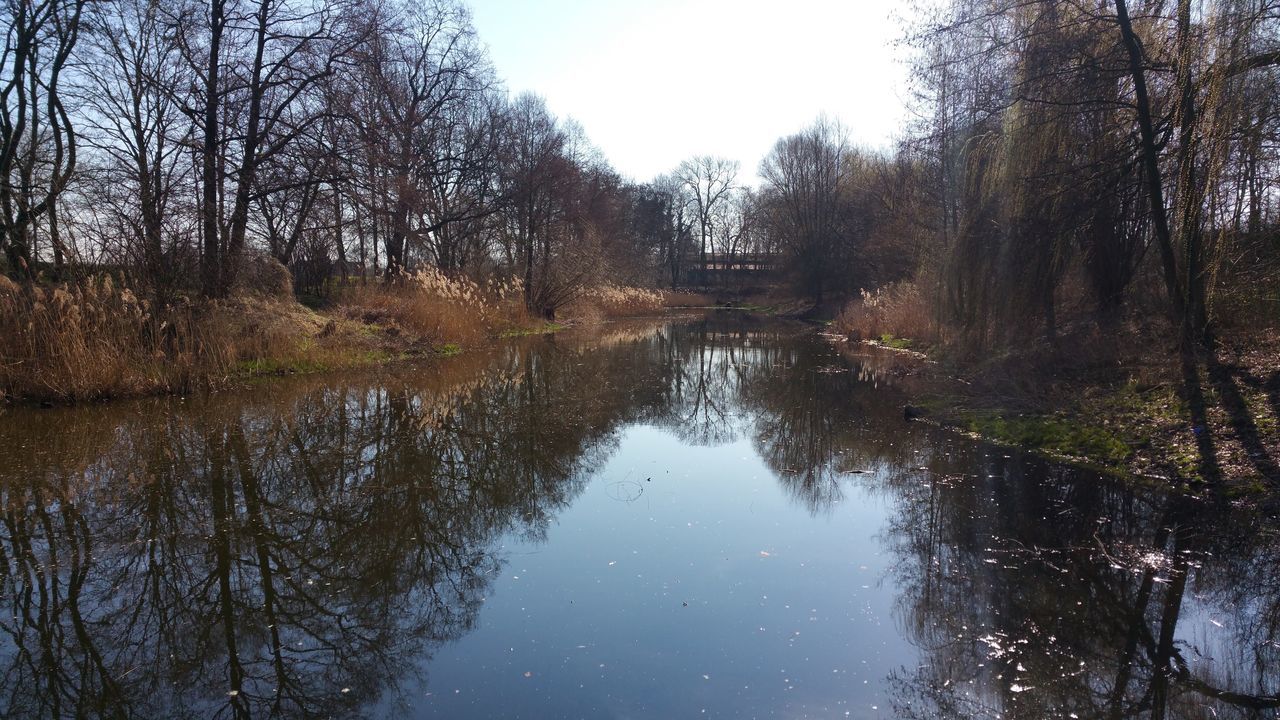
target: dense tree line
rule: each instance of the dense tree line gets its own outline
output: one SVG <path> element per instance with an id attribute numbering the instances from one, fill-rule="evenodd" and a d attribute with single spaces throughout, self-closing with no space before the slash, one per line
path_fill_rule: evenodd
<path id="1" fill-rule="evenodd" d="M 660 190 L 623 181 L 571 121 L 557 119 L 537 95 L 510 96 L 496 76 L 463 6 L 449 0 L 421 3 L 354 0 L 102 0 L 14 0 L 5 6 L 4 86 L 0 87 L 2 236 L 8 273 L 16 278 L 61 277 L 74 267 L 120 267 L 161 300 L 195 290 L 208 297 L 224 297 L 246 281 L 247 268 L 270 255 L 291 269 L 299 286 L 315 289 L 334 278 L 390 277 L 427 263 L 450 274 L 519 276 L 531 310 L 549 311 L 573 296 L 585 281 L 654 282 L 674 254 L 665 217 L 672 207 Z"/>
<path id="2" fill-rule="evenodd" d="M 573 122 L 556 118 L 537 95 L 510 96 L 492 68 L 464 7 L 453 1 L 375 3 L 368 0 L 13 0 L 7 4 L 0 107 L 0 188 L 6 270 L 13 277 L 62 277 L 72 266 L 124 268 L 161 300 L 180 292 L 222 297 L 246 282 L 246 268 L 269 255 L 288 267 L 301 289 L 322 289 L 336 278 L 365 280 L 428 264 L 452 275 L 520 277 L 529 309 L 548 315 L 591 282 L 686 285 L 718 257 L 755 252 L 778 258 L 794 288 L 821 303 L 912 277 L 932 301 L 937 320 L 980 345 L 1038 333 L 1056 338 L 1065 312 L 1110 324 L 1133 305 L 1166 313 L 1188 341 L 1207 340 L 1225 303 L 1262 300 L 1280 275 L 1277 229 L 1280 152 L 1280 6 L 1273 0 L 1034 1 L 950 0 L 922 8 L 911 33 L 915 122 L 893 153 L 855 148 L 839 122 L 825 118 L 778 142 L 759 167 L 759 188 L 746 187 L 736 160 L 697 155 L 647 184 L 630 183 L 614 171 Z"/>
<path id="3" fill-rule="evenodd" d="M 754 208 L 761 245 L 784 257 L 793 284 L 817 301 L 913 277 L 931 302 L 937 321 L 979 346 L 1040 334 L 1053 340 L 1065 312 L 1109 325 L 1129 306 L 1166 314 L 1189 342 L 1210 340 L 1215 317 L 1252 301 L 1274 317 L 1266 295 L 1280 283 L 1280 105 L 1280 5 L 1273 0 L 1175 1 L 948 0 L 922 9 L 908 38 L 915 54 L 912 83 L 916 121 L 893 152 L 870 152 L 850 145 L 839 123 L 826 119 L 779 141 L 762 164 Z"/>

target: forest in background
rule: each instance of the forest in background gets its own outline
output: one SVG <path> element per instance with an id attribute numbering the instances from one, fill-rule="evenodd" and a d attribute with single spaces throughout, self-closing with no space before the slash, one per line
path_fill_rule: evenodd
<path id="1" fill-rule="evenodd" d="M 1186 349 L 1275 326 L 1280 310 L 1280 4 L 1272 0 L 1071 1 L 953 0 L 915 6 L 904 45 L 910 50 L 913 122 L 891 151 L 851 145 L 841 120 L 826 117 L 776 143 L 749 187 L 736 160 L 700 155 L 645 183 L 623 178 L 572 120 L 557 118 L 537 95 L 508 93 L 461 3 L 360 0 L 7 0 L 0 90 L 1 328 L 11 341 L 0 369 L 8 393 L 84 397 L 116 379 L 74 380 L 82 366 L 111 367 L 112 377 L 150 366 L 133 390 L 186 387 L 206 375 L 345 334 L 413 330 L 432 343 L 524 329 L 585 302 L 650 310 L 672 300 L 656 290 L 687 286 L 709 259 L 753 255 L 771 258 L 786 291 L 809 302 L 854 337 L 904 337 L 970 354 L 1146 327 Z M 343 309 L 319 318 L 291 303 L 294 295 Z"/>

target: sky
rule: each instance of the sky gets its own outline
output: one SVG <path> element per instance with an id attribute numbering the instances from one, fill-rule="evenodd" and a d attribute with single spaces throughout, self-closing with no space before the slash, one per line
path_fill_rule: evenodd
<path id="1" fill-rule="evenodd" d="M 879 0 L 468 0 L 479 37 L 488 45 L 496 70 L 513 93 L 531 91 L 543 96 L 553 113 L 576 120 L 619 172 L 639 182 L 675 168 L 684 158 L 707 153 L 741 161 L 741 181 L 753 182 L 760 161 L 779 138 L 803 129 L 823 113 L 844 123 L 853 142 L 870 147 L 889 147 L 907 119 L 904 52 L 894 45 L 903 32 L 895 10 L 903 3 Z"/>

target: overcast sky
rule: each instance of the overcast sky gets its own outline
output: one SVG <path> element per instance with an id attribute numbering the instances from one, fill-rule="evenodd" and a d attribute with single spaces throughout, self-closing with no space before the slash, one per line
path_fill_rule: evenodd
<path id="1" fill-rule="evenodd" d="M 697 154 L 715 154 L 742 161 L 744 180 L 751 181 L 761 158 L 778 138 L 803 128 L 823 112 L 844 122 L 854 143 L 887 147 L 904 123 L 905 69 L 894 43 L 902 33 L 895 11 L 903 3 L 877 0 L 469 0 L 478 34 L 489 46 L 495 68 L 513 92 L 532 91 L 544 96 L 554 113 L 575 118 L 620 172 L 640 182 L 673 168 L 684 158 Z"/>

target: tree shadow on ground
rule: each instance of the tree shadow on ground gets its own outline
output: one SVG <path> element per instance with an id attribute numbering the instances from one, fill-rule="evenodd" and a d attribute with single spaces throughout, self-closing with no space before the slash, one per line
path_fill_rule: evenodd
<path id="1" fill-rule="evenodd" d="M 1273 372 L 1265 381 L 1239 365 L 1224 362 L 1214 353 L 1209 353 L 1202 361 L 1188 353 L 1182 353 L 1183 390 L 1196 440 L 1200 474 L 1204 481 L 1216 485 L 1225 479 L 1219 451 L 1223 444 L 1232 441 L 1239 444 L 1247 463 L 1271 489 L 1280 488 L 1280 464 L 1268 444 L 1242 387 L 1254 388 L 1265 392 L 1267 404 L 1272 414 L 1280 419 L 1280 371 Z M 1211 415 L 1214 405 L 1225 415 L 1225 423 L 1216 421 Z M 1211 400 L 1206 394 L 1206 382 L 1214 396 Z M 1201 376 L 1201 361 L 1205 371 L 1203 380 Z M 1237 468 L 1233 466 L 1224 469 L 1229 472 Z"/>
<path id="2" fill-rule="evenodd" d="M 1193 434 L 1196 439 L 1199 475 L 1204 481 L 1216 486 L 1221 484 L 1222 472 L 1218 462 L 1216 445 L 1209 417 L 1208 405 L 1200 375 L 1199 364 L 1193 353 L 1181 352 L 1181 363 L 1184 398 L 1187 404 Z"/>
<path id="3" fill-rule="evenodd" d="M 1210 380 L 1219 397 L 1220 406 L 1226 411 L 1230 425 L 1238 441 L 1245 451 L 1251 464 L 1271 487 L 1280 487 L 1280 466 L 1265 443 L 1256 420 L 1240 387 L 1242 383 L 1261 388 L 1264 383 L 1239 366 L 1220 363 L 1212 354 L 1208 359 Z"/>

